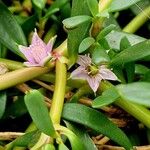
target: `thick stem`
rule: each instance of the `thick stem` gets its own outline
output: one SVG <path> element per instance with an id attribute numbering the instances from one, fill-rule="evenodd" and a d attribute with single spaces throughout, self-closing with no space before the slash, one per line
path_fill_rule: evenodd
<path id="1" fill-rule="evenodd" d="M 50 115 L 52 120 L 54 124 L 58 124 L 60 123 L 61 115 L 63 107 L 65 93 L 66 81 L 66 74 L 67 70 L 66 69 L 66 65 L 62 63 L 58 60 L 56 62 L 56 76 L 55 87 L 52 103 L 50 111 Z"/>
<path id="2" fill-rule="evenodd" d="M 45 67 L 32 67 L 30 68 L 25 68 L 17 70 L 10 72 L 7 73 L 0 76 L 0 90 L 4 90 L 5 89 L 16 85 L 27 81 L 32 79 L 43 74 L 48 72 L 49 70 L 49 68 Z"/>
<path id="3" fill-rule="evenodd" d="M 113 103 L 115 104 L 123 109 L 134 117 L 141 122 L 146 126 L 149 128 L 150 128 L 150 111 L 146 108 L 143 106 L 136 104 L 130 102 L 125 99 L 119 98 L 121 99 L 119 99 Z M 102 91 L 104 91 L 113 86 L 111 83 L 106 81 L 107 82 L 102 82 L 100 87 Z"/>
<path id="4" fill-rule="evenodd" d="M 68 55 L 68 53 L 67 49 L 68 51 L 67 46 L 67 38 L 63 43 L 54 50 L 55 51 L 61 54 L 61 55 L 66 56 Z"/>
<path id="5" fill-rule="evenodd" d="M 150 128 L 150 111 L 144 107 L 140 105 L 132 103 L 122 99 L 118 99 L 115 103 L 116 105 L 120 107 L 133 116 L 138 120 L 143 123 L 143 124 L 149 128 Z"/>
<path id="6" fill-rule="evenodd" d="M 123 30 L 124 32 L 133 33 L 137 31 L 146 21 L 150 19 L 150 6 L 145 9 L 132 20 L 129 24 L 125 26 Z"/>
<path id="7" fill-rule="evenodd" d="M 23 64 L 23 63 L 15 61 L 2 58 L 0 58 L 0 63 L 2 63 L 6 64 L 6 65 L 9 70 L 15 70 L 20 69 L 25 67 Z"/>

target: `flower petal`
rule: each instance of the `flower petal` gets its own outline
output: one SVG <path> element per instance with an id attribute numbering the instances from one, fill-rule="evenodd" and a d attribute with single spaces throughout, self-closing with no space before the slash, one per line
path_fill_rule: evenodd
<path id="1" fill-rule="evenodd" d="M 89 84 L 89 85 L 94 92 L 94 94 L 97 90 L 101 81 L 100 78 L 94 77 L 88 77 L 87 80 Z"/>
<path id="2" fill-rule="evenodd" d="M 77 61 L 78 64 L 86 68 L 86 67 L 92 63 L 91 60 L 91 58 L 87 55 L 79 55 L 79 57 Z"/>
<path id="3" fill-rule="evenodd" d="M 39 45 L 45 49 L 46 49 L 46 45 L 43 41 L 38 35 L 36 29 L 35 30 L 35 31 L 33 35 L 31 45 L 34 45 L 32 46 L 37 45 L 35 46 Z"/>
<path id="4" fill-rule="evenodd" d="M 19 45 L 19 50 L 22 52 L 29 62 L 34 63 L 35 63 L 33 56 L 31 53 L 31 52 L 29 47 L 24 47 L 26 46 Z"/>
<path id="5" fill-rule="evenodd" d="M 86 80 L 88 77 L 88 76 L 87 72 L 86 72 L 84 67 L 80 66 L 72 72 L 70 76 L 70 78 L 77 79 L 82 79 Z"/>
<path id="6" fill-rule="evenodd" d="M 30 50 L 33 57 L 36 63 L 38 63 L 46 57 L 48 56 L 48 55 L 45 48 L 44 49 L 43 45 L 30 45 Z"/>
<path id="7" fill-rule="evenodd" d="M 109 69 L 105 68 L 107 67 L 101 66 L 99 70 L 101 72 L 99 73 L 103 79 L 110 80 L 118 80 L 117 76 Z"/>
<path id="8" fill-rule="evenodd" d="M 46 57 L 42 60 L 41 61 L 39 64 L 41 66 L 43 66 L 47 63 L 52 59 L 52 55 L 49 53 L 47 57 Z"/>
<path id="9" fill-rule="evenodd" d="M 50 53 L 52 50 L 52 48 L 54 44 L 57 37 L 57 35 L 56 35 L 50 39 L 46 46 L 46 51 Z"/>

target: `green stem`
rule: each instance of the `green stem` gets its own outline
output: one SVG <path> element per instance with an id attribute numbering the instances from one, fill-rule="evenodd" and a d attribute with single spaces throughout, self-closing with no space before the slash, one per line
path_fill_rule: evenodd
<path id="1" fill-rule="evenodd" d="M 146 21 L 150 19 L 150 6 L 145 9 L 132 20 L 129 24 L 125 26 L 123 30 L 124 32 L 133 33 L 137 31 Z"/>
<path id="2" fill-rule="evenodd" d="M 53 99 L 50 111 L 50 115 L 53 122 L 53 124 L 58 124 L 60 123 L 61 115 L 63 107 L 64 101 L 65 92 L 66 82 L 66 78 L 67 78 L 66 76 L 67 72 L 66 65 L 62 63 L 58 60 L 56 62 L 56 75 L 55 88 L 54 92 Z M 38 141 L 31 150 L 35 150 L 40 147 L 47 143 L 52 142 L 49 140 L 53 140 L 52 139 L 43 133 L 42 133 L 39 140 Z"/>
<path id="3" fill-rule="evenodd" d="M 16 70 L 15 71 L 9 72 L 0 76 L 0 90 L 3 90 L 10 87 L 15 86 L 15 85 L 20 84 L 27 81 L 32 79 L 45 73 L 49 72 L 50 69 L 46 67 L 33 67 L 29 68 L 25 68 Z"/>
<path id="4" fill-rule="evenodd" d="M 2 58 L 0 58 L 0 63 L 2 63 L 6 64 L 7 68 L 10 70 L 15 70 L 19 69 L 24 68 L 24 67 L 23 63 L 15 61 Z"/>
<path id="5" fill-rule="evenodd" d="M 143 123 L 143 124 L 149 128 L 150 128 L 150 111 L 146 108 L 143 106 L 136 104 L 130 102 L 125 99 L 119 98 L 121 99 L 119 99 L 113 103 L 120 107 L 133 116 L 138 120 Z M 102 82 L 100 87 L 102 91 L 104 91 L 113 86 L 110 82 L 106 81 Z"/>
<path id="6" fill-rule="evenodd" d="M 60 123 L 61 115 L 63 107 L 65 93 L 66 81 L 66 74 L 67 70 L 66 69 L 66 65 L 62 63 L 58 60 L 56 62 L 56 76 L 55 87 L 52 103 L 50 111 L 50 115 L 52 120 L 54 124 L 58 124 Z"/>

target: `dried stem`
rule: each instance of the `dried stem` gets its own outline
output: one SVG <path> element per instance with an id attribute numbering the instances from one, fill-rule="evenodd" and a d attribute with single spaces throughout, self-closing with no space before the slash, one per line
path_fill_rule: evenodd
<path id="1" fill-rule="evenodd" d="M 20 136 L 24 135 L 24 133 L 18 132 L 0 132 L 0 140 L 10 140 L 15 139 Z"/>
<path id="2" fill-rule="evenodd" d="M 114 146 L 106 145 L 97 145 L 98 149 L 99 150 L 126 150 L 122 147 Z M 137 150 L 150 150 L 150 145 L 146 145 L 148 146 L 135 146 L 134 148 Z"/>

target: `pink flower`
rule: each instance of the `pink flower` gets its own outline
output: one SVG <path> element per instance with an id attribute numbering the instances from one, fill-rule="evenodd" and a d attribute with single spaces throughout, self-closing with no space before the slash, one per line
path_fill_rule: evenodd
<path id="1" fill-rule="evenodd" d="M 38 35 L 36 29 L 33 35 L 31 45 L 28 47 L 24 47 L 26 46 L 19 45 L 19 50 L 23 53 L 27 60 L 27 62 L 24 62 L 25 65 L 29 67 L 36 66 L 44 66 L 52 57 L 51 53 L 54 42 L 55 42 L 56 36 L 51 39 L 50 40 L 46 45 Z"/>
<path id="2" fill-rule="evenodd" d="M 94 64 L 92 62 L 91 58 L 88 56 L 86 56 L 80 55 L 78 60 L 77 62 L 80 66 L 75 70 L 71 73 L 71 78 L 76 79 L 83 79 L 87 80 L 88 83 L 91 88 L 94 92 L 96 92 L 100 84 L 101 80 L 118 80 L 117 76 L 109 69 L 107 69 L 105 65 L 97 66 Z"/>

